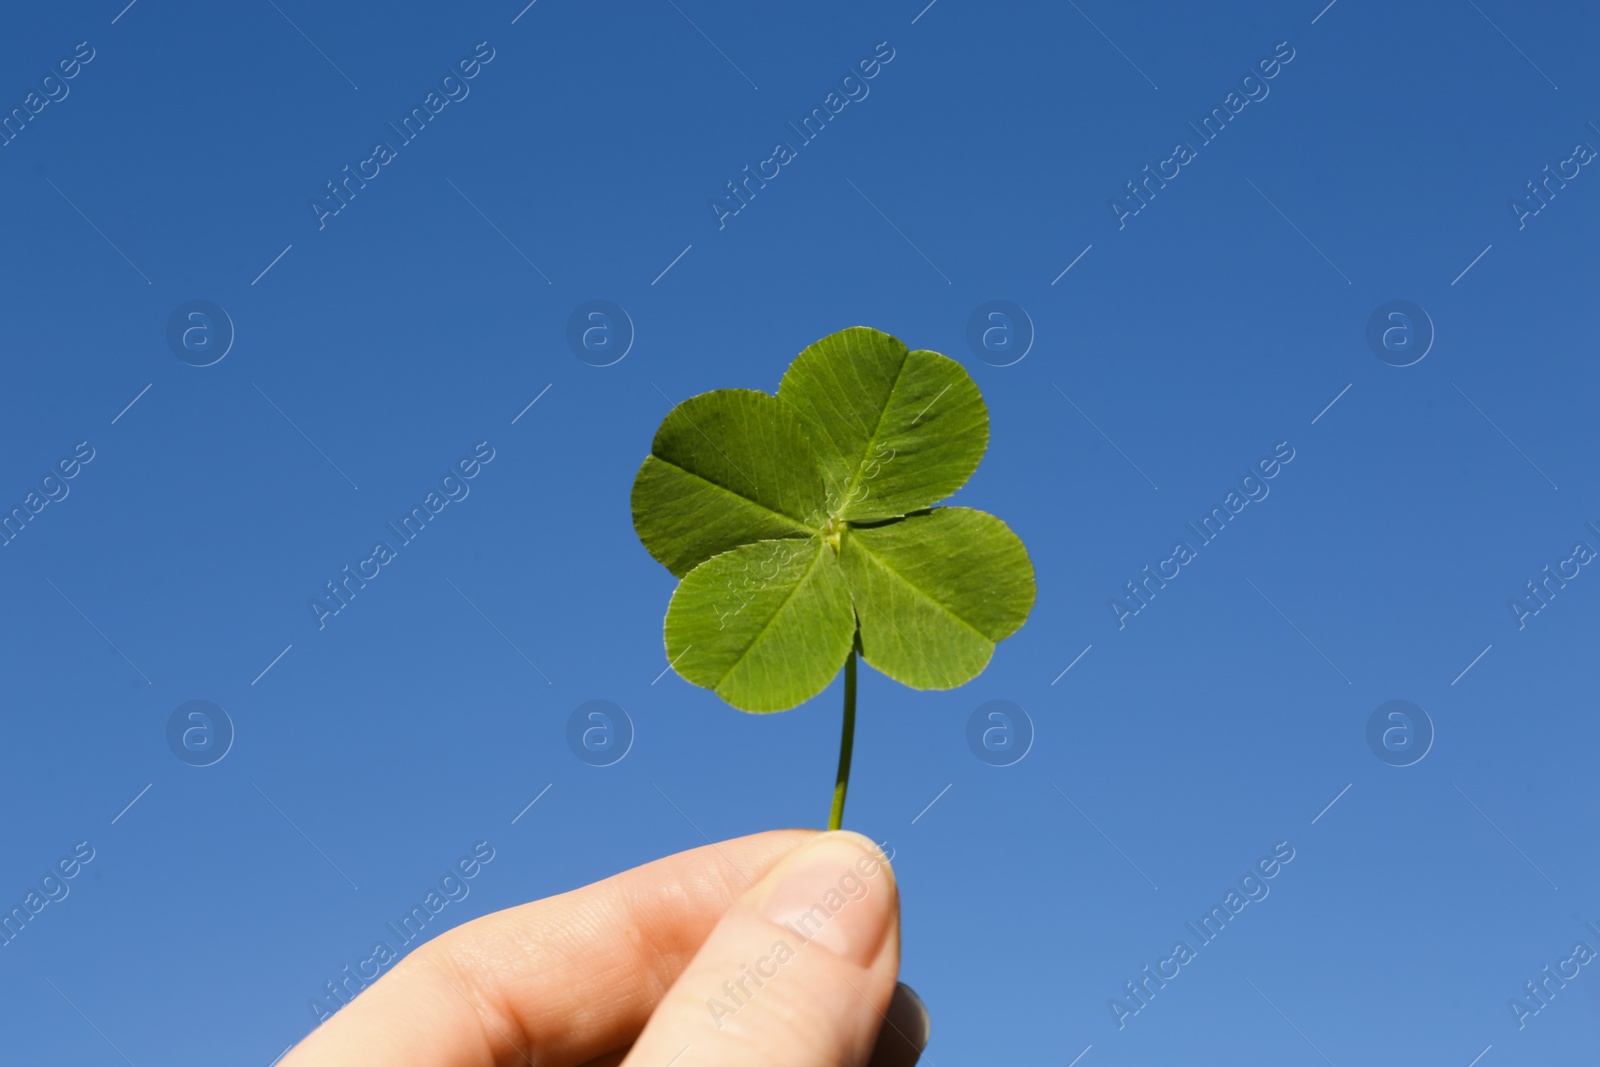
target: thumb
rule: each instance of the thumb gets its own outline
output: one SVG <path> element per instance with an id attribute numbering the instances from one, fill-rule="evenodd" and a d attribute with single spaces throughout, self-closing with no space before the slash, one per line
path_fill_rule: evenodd
<path id="1" fill-rule="evenodd" d="M 868 839 L 848 831 L 822 834 L 787 857 L 731 906 L 662 1001 L 622 1065 L 625 1067 L 742 1067 L 753 1062 L 778 1067 L 862 1067 L 867 1064 L 895 990 L 899 959 L 899 904 L 896 884 L 886 858 Z"/>

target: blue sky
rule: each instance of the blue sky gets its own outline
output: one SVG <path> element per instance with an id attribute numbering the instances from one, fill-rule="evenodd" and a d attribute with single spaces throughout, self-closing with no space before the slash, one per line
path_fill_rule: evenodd
<path id="1" fill-rule="evenodd" d="M 1031 618 L 976 681 L 949 693 L 914 693 L 864 668 L 848 825 L 893 845 L 905 908 L 905 970 L 935 1017 L 931 1062 L 1459 1064 L 1571 1062 L 1600 1031 L 1600 970 L 1585 966 L 1522 1024 L 1507 1002 L 1600 934 L 1592 757 L 1600 580 L 1575 546 L 1600 551 L 1593 308 L 1600 210 L 1594 10 L 1560 3 L 1531 16 L 1503 3 L 1134 5 L 827 4 L 776 11 L 732 3 L 210 4 L 118 1 L 9 14 L 0 47 L 0 109 L 14 116 L 0 153 L 8 254 L 0 260 L 0 505 L 24 509 L 0 551 L 7 766 L 0 902 L 20 905 L 51 871 L 50 900 L 0 953 L 7 1059 L 97 1064 L 269 1063 L 316 1022 L 307 1003 L 482 841 L 493 854 L 428 932 L 714 839 L 827 818 L 841 684 L 789 714 L 748 717 L 666 671 L 660 624 L 675 581 L 636 541 L 627 491 L 671 404 L 714 387 L 771 389 L 801 347 L 845 325 L 869 324 L 965 363 L 992 413 L 988 456 L 954 501 L 1000 514 L 1029 545 L 1040 592 Z M 1125 991 L 1276 847 L 1294 856 L 1146 1005 Z M 308 603 L 433 490 L 453 499 L 336 615 L 319 619 Z M 992 699 L 1023 707 L 1035 737 L 1022 761 L 995 768 L 967 748 L 968 718 Z M 587 766 L 567 745 L 569 716 L 591 699 L 625 709 L 633 744 L 612 766 Z M 1368 719 L 1391 699 L 1422 708 L 1434 741 L 1409 767 L 1368 747 Z M 169 719 L 195 699 L 225 710 L 232 745 L 208 767 L 169 748 Z M 614 364 L 569 346 L 569 318 L 600 299 L 632 346 Z M 998 299 L 1031 346 L 1018 362 L 967 343 L 973 314 Z M 1208 545 L 1187 531 L 1275 453 L 1290 455 Z M 1187 538 L 1196 552 L 1135 616 L 1110 604 Z M 185 319 L 192 300 L 222 309 L 234 337 L 222 358 L 169 345 L 169 322 L 223 339 L 221 318 Z M 1416 363 L 1367 342 L 1373 314 L 1432 343 Z M 765 165 L 771 178 L 732 214 L 726 184 Z M 408 142 L 395 128 L 433 93 L 436 112 Z M 807 143 L 790 127 L 817 108 L 838 110 Z M 333 214 L 326 184 L 365 173 Z"/>

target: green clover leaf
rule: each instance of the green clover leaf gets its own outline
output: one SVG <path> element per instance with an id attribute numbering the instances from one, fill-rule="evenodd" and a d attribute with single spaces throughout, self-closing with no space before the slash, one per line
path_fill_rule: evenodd
<path id="1" fill-rule="evenodd" d="M 668 660 L 682 677 L 747 712 L 779 712 L 811 699 L 846 669 L 846 730 L 833 826 L 840 816 L 853 727 L 856 653 L 881 672 L 914 689 L 950 689 L 968 682 L 986 667 L 997 643 L 1021 628 L 1036 598 L 1032 565 L 1022 542 L 999 518 L 970 508 L 932 506 L 960 488 L 977 468 L 988 443 L 988 413 L 978 388 L 960 364 L 933 351 L 911 351 L 894 336 L 854 326 L 809 345 L 790 365 L 775 396 L 752 390 L 720 389 L 690 398 L 669 411 L 633 484 L 631 504 L 636 532 L 651 555 L 682 579 L 669 605 L 664 630 Z"/>

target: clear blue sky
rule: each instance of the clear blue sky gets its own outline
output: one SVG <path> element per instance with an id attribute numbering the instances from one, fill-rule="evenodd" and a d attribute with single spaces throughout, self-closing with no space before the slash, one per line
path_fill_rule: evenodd
<path id="1" fill-rule="evenodd" d="M 1591 1053 L 1600 1029 L 1600 965 L 1586 966 L 1521 1026 L 1507 1001 L 1600 937 L 1595 695 L 1600 574 L 1574 546 L 1600 551 L 1596 341 L 1600 15 L 1579 3 L 1281 4 L 825 4 L 779 10 L 718 0 L 331 5 L 110 0 L 8 13 L 0 45 L 0 197 L 8 207 L 0 272 L 0 505 L 15 518 L 0 556 L 5 687 L 0 904 L 18 907 L 52 869 L 74 872 L 0 952 L 7 1062 L 265 1066 L 315 1024 L 310 1002 L 481 841 L 494 852 L 428 932 L 713 839 L 827 819 L 841 686 L 781 716 L 745 716 L 667 672 L 660 625 L 674 581 L 635 540 L 627 491 L 670 404 L 713 387 L 772 388 L 802 346 L 848 324 L 870 324 L 966 363 L 992 411 L 988 457 L 956 501 L 998 513 L 1026 540 L 1038 573 L 1038 606 L 979 679 L 952 693 L 913 693 L 865 669 L 848 825 L 893 845 L 906 908 L 904 974 L 932 1007 L 931 1062 L 1393 1064 L 1553 1064 Z M 476 476 L 322 628 L 308 604 L 465 459 Z M 968 717 L 992 699 L 1025 708 L 1036 736 L 1022 761 L 997 769 L 968 750 Z M 590 699 L 624 707 L 635 738 L 614 766 L 588 767 L 567 747 L 568 716 Z M 1391 699 L 1424 708 L 1435 736 L 1420 762 L 1393 767 L 1368 747 L 1368 718 Z M 174 709 L 199 699 L 225 708 L 235 736 L 220 762 L 186 766 L 167 741 Z M 568 317 L 590 299 L 625 308 L 635 337 L 620 363 L 569 347 Z M 969 318 L 991 299 L 1023 308 L 1034 336 L 1022 360 L 969 348 Z M 1282 841 L 1294 855 L 1209 945 L 1188 930 Z M 1423 309 L 1426 356 L 1368 346 L 1368 318 L 1396 299 Z M 168 320 L 201 299 L 232 319 L 231 349 L 176 349 Z M 1184 940 L 1196 953 L 1121 1029 L 1110 1001 Z M 1281 462 L 1211 543 L 1189 530 L 1278 448 Z M 1178 571 L 1135 616 L 1109 606 L 1147 566 Z M 1546 567 L 1568 576 L 1536 613 L 1509 606 Z M 748 168 L 771 175 L 733 215 L 725 186 Z M 836 114 L 808 142 L 791 128 L 835 93 Z M 326 194 L 346 168 L 369 177 L 344 204 Z"/>

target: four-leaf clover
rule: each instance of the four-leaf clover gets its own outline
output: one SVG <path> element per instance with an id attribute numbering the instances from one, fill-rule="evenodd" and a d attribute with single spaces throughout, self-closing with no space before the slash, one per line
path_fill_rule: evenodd
<path id="1" fill-rule="evenodd" d="M 820 692 L 847 665 L 847 719 L 853 719 L 854 651 L 875 669 L 915 689 L 949 689 L 968 682 L 986 667 L 996 644 L 1023 625 L 1036 598 L 1032 565 L 1022 541 L 996 516 L 965 507 L 931 507 L 961 487 L 976 469 L 988 443 L 988 413 L 978 388 L 960 364 L 933 351 L 910 351 L 896 337 L 857 326 L 825 337 L 802 351 L 783 376 L 777 395 L 727 388 L 694 396 L 670 410 L 659 429 L 631 490 L 635 529 L 648 551 L 680 579 L 664 624 L 667 657 L 680 676 L 750 713 L 790 709 Z"/>

